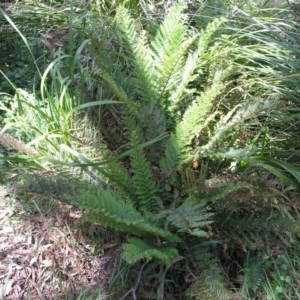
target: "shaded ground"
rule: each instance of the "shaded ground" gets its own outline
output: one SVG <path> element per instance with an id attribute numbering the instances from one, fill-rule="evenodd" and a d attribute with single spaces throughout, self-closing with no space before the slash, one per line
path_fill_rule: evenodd
<path id="1" fill-rule="evenodd" d="M 98 296 L 91 299 L 107 299 L 105 293 L 116 259 L 120 253 L 120 249 L 109 231 L 96 225 L 87 224 L 80 221 L 81 215 L 80 211 L 71 210 L 71 206 L 65 205 L 51 199 L 43 199 L 38 195 L 30 195 L 17 200 L 3 186 L 0 190 L 0 299 L 75 299 L 81 293 Z"/>

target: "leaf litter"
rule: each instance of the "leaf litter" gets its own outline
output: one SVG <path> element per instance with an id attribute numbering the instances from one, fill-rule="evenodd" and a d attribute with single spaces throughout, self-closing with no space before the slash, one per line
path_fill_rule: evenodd
<path id="1" fill-rule="evenodd" d="M 106 229 L 96 224 L 89 224 L 81 222 L 81 212 L 75 210 L 69 205 L 65 205 L 50 199 L 38 199 L 38 196 L 30 195 L 30 200 L 23 204 L 21 200 L 16 200 L 14 195 L 9 194 L 2 189 L 0 196 L 0 296 L 6 300 L 15 299 L 66 299 L 70 295 L 78 295 L 83 291 L 90 295 L 98 293 L 101 286 L 101 295 L 107 299 L 106 290 L 117 259 L 120 253 L 120 246 L 111 233 L 107 233 Z M 52 202 L 51 206 L 44 212 L 30 208 L 30 201 L 40 201 L 39 206 L 44 201 Z M 95 239 L 102 243 L 102 247 L 94 243 Z"/>

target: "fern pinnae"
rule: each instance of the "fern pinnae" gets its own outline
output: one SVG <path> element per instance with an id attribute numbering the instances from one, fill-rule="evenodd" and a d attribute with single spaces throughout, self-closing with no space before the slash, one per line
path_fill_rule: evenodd
<path id="1" fill-rule="evenodd" d="M 175 172 L 177 168 L 179 163 L 180 153 L 180 148 L 178 142 L 178 141 L 173 133 L 171 133 L 170 137 L 169 142 L 165 150 L 165 154 L 164 158 L 162 158 L 160 162 L 160 166 L 162 170 L 170 173 Z"/>
<path id="2" fill-rule="evenodd" d="M 190 46 L 195 42 L 197 35 L 194 35 L 188 38 L 188 32 L 186 24 L 186 17 L 181 14 L 182 7 L 179 5 L 174 5 L 168 14 L 168 15 L 164 22 L 160 27 L 151 45 L 154 55 L 154 62 L 158 75 L 156 80 L 157 82 L 159 92 L 159 96 L 156 100 L 156 103 L 163 105 L 162 101 L 167 97 L 164 97 L 167 91 L 171 91 L 175 89 L 181 81 L 181 76 L 184 65 L 185 57 Z"/>
<path id="3" fill-rule="evenodd" d="M 147 161 L 142 149 L 138 148 L 138 144 L 135 144 L 135 150 L 131 158 L 131 163 L 133 170 L 134 174 L 133 179 L 134 181 L 135 193 L 137 197 L 137 201 L 136 205 L 146 210 L 152 211 L 158 209 L 158 204 L 156 198 L 157 187 L 153 179 L 152 180 L 152 175 L 149 164 Z M 135 137 L 135 132 L 132 133 L 133 141 Z"/>
<path id="4" fill-rule="evenodd" d="M 125 135 L 129 140 L 129 144 L 132 150 L 131 157 L 130 155 L 133 174 L 133 180 L 134 192 L 136 196 L 134 201 L 135 203 L 135 207 L 146 211 L 154 211 L 158 209 L 158 203 L 156 197 L 157 187 L 152 177 L 152 173 L 151 171 L 149 162 L 147 160 L 142 148 L 140 146 L 143 142 L 142 134 L 133 117 L 125 112 L 123 115 L 125 126 Z"/>
<path id="5" fill-rule="evenodd" d="M 111 75 L 105 71 L 101 70 L 98 70 L 94 71 L 94 75 L 101 78 L 108 84 L 110 88 L 113 92 L 119 99 L 121 102 L 125 104 L 127 109 L 135 116 L 138 116 L 139 112 L 138 111 L 138 104 L 134 102 L 129 98 L 124 90 L 117 83 Z"/>
<path id="6" fill-rule="evenodd" d="M 180 80 L 177 86 L 173 92 L 170 98 L 170 103 L 169 110 L 173 113 L 174 113 L 179 109 L 179 105 L 184 95 L 188 93 L 192 93 L 196 91 L 196 89 L 187 89 L 188 84 L 197 78 L 198 74 L 195 74 L 196 65 L 197 59 L 195 59 L 195 55 L 189 54 L 187 59 L 182 69 Z"/>
<path id="7" fill-rule="evenodd" d="M 123 34 L 122 35 L 123 40 L 125 40 L 125 46 L 123 51 L 126 51 L 133 65 L 133 75 L 135 82 L 136 87 L 136 91 L 145 104 L 153 103 L 153 101 L 157 96 L 157 89 L 155 85 L 153 55 L 151 50 L 148 44 L 146 32 L 142 31 L 138 33 L 135 27 L 135 20 L 130 16 L 129 11 L 124 8 L 120 8 L 117 14 L 116 21 Z"/>
<path id="8" fill-rule="evenodd" d="M 148 44 L 147 39 L 145 32 L 142 32 L 139 37 L 137 46 L 139 51 L 134 55 L 136 56 L 135 61 L 135 69 L 134 74 L 137 85 L 137 91 L 139 95 L 144 101 L 146 103 L 153 104 L 154 100 L 157 96 L 158 92 L 154 75 L 155 74 L 154 69 L 154 64 L 152 56 L 153 56 L 152 52 Z"/>
<path id="9" fill-rule="evenodd" d="M 201 29 L 200 34 L 200 38 L 198 43 L 197 54 L 199 57 L 201 59 L 208 46 L 212 39 L 212 37 L 220 27 L 223 24 L 227 21 L 227 19 L 223 17 L 216 19 L 209 23 L 205 29 Z"/>
<path id="10" fill-rule="evenodd" d="M 172 6 L 165 19 L 162 25 L 160 25 L 159 29 L 152 42 L 151 47 L 154 51 L 156 55 L 155 57 L 156 61 L 155 65 L 159 68 L 159 63 L 162 63 L 163 58 L 166 54 L 171 55 L 176 51 L 178 47 L 184 39 L 187 29 L 186 22 L 187 16 L 181 13 L 184 8 L 183 4 L 177 4 Z"/>
<path id="11" fill-rule="evenodd" d="M 172 266 L 171 265 L 171 260 L 177 256 L 178 256 L 177 250 L 173 247 L 168 246 L 164 246 L 158 247 L 154 242 L 150 243 L 150 242 L 146 243 L 146 242 L 140 239 L 136 238 L 131 238 L 128 243 L 123 246 L 124 251 L 122 256 L 130 263 L 134 263 L 142 259 L 152 259 L 154 258 L 162 263 L 168 267 Z"/>
<path id="12" fill-rule="evenodd" d="M 125 202 L 120 196 L 113 192 L 108 190 L 104 190 L 97 187 L 89 186 L 89 192 L 72 197 L 72 201 L 78 205 L 86 212 L 85 218 L 90 221 L 98 222 L 105 226 L 113 228 L 122 231 L 128 232 L 138 236 L 160 236 L 172 242 L 181 240 L 175 235 L 151 224 L 136 210 L 130 202 Z"/>
<path id="13" fill-rule="evenodd" d="M 194 197 L 190 197 L 183 202 L 180 206 L 173 210 L 167 210 L 166 212 L 168 215 L 166 219 L 169 223 L 178 228 L 178 232 L 186 232 L 192 235 L 200 237 L 208 237 L 207 232 L 202 229 L 204 227 L 213 223 L 212 216 L 215 214 L 211 213 L 207 213 L 204 204 L 198 202 Z"/>
<path id="14" fill-rule="evenodd" d="M 207 145 L 201 147 L 201 152 L 209 152 L 215 147 L 217 143 L 221 142 L 222 139 L 228 131 L 233 129 L 236 125 L 240 124 L 246 120 L 252 118 L 256 116 L 260 113 L 276 109 L 280 105 L 280 101 L 268 100 L 263 100 L 259 101 L 259 99 L 255 99 L 255 102 L 252 98 L 249 102 L 249 99 L 247 102 L 240 106 L 234 107 L 231 112 L 230 110 L 224 118 L 226 120 L 226 124 L 222 123 L 218 124 L 218 129 Z M 236 107 L 240 107 L 237 111 Z"/>
<path id="15" fill-rule="evenodd" d="M 195 299 L 208 299 L 225 300 L 229 300 L 230 298 L 221 268 L 220 268 L 217 260 L 211 253 L 209 247 L 204 245 L 205 243 L 201 244 L 191 245 L 190 244 L 189 249 L 194 257 L 195 262 L 198 266 L 199 275 L 198 275 L 196 283 L 190 288 L 190 292 L 195 295 Z"/>
<path id="16" fill-rule="evenodd" d="M 198 37 L 196 35 L 184 40 L 173 55 L 166 55 L 165 61 L 164 61 L 159 70 L 160 72 L 158 79 L 160 84 L 159 85 L 159 89 L 160 93 L 158 98 L 157 103 L 161 105 L 166 109 L 167 107 L 169 110 L 169 103 L 161 103 L 163 99 L 165 99 L 164 95 L 169 91 L 171 95 L 175 89 L 181 84 L 182 78 L 183 69 L 185 65 L 185 57 L 187 54 L 188 50 Z"/>
<path id="17" fill-rule="evenodd" d="M 262 282 L 265 278 L 264 266 L 264 262 L 261 258 L 254 256 L 253 251 L 249 250 L 251 251 L 248 251 L 246 261 L 246 265 L 243 270 L 243 274 L 241 277 L 242 284 L 242 288 L 241 288 L 244 294 L 248 295 L 252 293 L 257 291 Z"/>
<path id="18" fill-rule="evenodd" d="M 212 109 L 213 102 L 216 98 L 222 91 L 225 85 L 219 81 L 223 77 L 221 72 L 217 72 L 215 75 L 212 87 L 208 89 L 193 101 L 186 111 L 181 122 L 177 125 L 176 130 L 176 136 L 179 141 L 179 144 L 186 147 L 182 147 L 184 151 L 182 154 L 182 160 L 184 160 L 188 155 L 191 148 L 191 143 L 194 138 L 198 135 L 203 128 L 203 124 L 205 124 L 205 117 L 207 113 Z"/>
<path id="19" fill-rule="evenodd" d="M 105 168 L 105 173 L 106 177 L 110 179 L 120 190 L 123 195 L 132 201 L 131 199 L 134 199 L 133 181 L 131 177 L 129 175 L 128 171 L 124 168 L 116 161 L 111 161 Z M 102 167 L 101 170 L 103 170 Z"/>
<path id="20" fill-rule="evenodd" d="M 194 73 L 198 68 L 199 70 L 199 66 L 203 65 L 203 56 L 208 46 L 209 42 L 211 42 L 213 34 L 217 31 L 220 26 L 226 21 L 224 18 L 220 18 L 213 21 L 209 23 L 205 30 L 203 29 L 201 30 L 197 45 L 197 49 L 193 54 L 189 54 L 182 71 L 181 79 L 174 92 L 171 97 L 171 103 L 170 108 L 173 112 L 177 110 L 183 95 L 185 94 L 187 89 L 188 83 L 196 79 L 199 75 Z"/>
<path id="21" fill-rule="evenodd" d="M 138 34 L 135 28 L 135 24 L 133 19 L 131 17 L 128 10 L 127 9 L 123 7 L 119 7 L 115 19 L 117 25 L 123 34 L 121 39 L 125 42 L 125 46 L 128 53 L 128 55 L 131 61 L 134 61 L 135 56 L 134 53 L 136 51 L 132 50 L 137 48 L 136 47 L 138 39 Z"/>

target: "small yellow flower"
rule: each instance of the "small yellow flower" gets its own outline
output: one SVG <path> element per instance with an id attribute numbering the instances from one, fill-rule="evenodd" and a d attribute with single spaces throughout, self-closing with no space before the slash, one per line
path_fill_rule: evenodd
<path id="1" fill-rule="evenodd" d="M 50 61 L 51 60 L 47 60 L 48 64 Z"/>
<path id="2" fill-rule="evenodd" d="M 27 68 L 28 66 L 28 64 L 26 64 L 23 66 Z"/>
<path id="3" fill-rule="evenodd" d="M 5 67 L 9 68 L 10 65 L 7 63 L 5 63 Z"/>
<path id="4" fill-rule="evenodd" d="M 10 54 L 9 57 L 12 57 L 14 55 Z"/>

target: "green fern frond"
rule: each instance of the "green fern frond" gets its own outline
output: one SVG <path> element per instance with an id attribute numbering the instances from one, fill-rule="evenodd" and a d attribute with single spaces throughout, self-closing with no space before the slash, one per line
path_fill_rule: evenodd
<path id="1" fill-rule="evenodd" d="M 123 256 L 126 261 L 130 263 L 134 263 L 142 259 L 148 259 L 146 260 L 155 259 L 170 268 L 172 259 L 179 256 L 177 251 L 174 247 L 164 246 L 159 247 L 154 243 L 147 243 L 137 238 L 131 238 L 128 243 L 123 246 L 124 251 Z"/>
<path id="2" fill-rule="evenodd" d="M 138 33 L 136 27 L 136 22 L 130 15 L 128 10 L 124 8 L 120 8 L 117 13 L 116 18 L 116 22 L 118 26 L 122 33 L 122 39 L 125 44 L 124 50 L 133 65 L 133 74 L 136 90 L 136 91 L 143 101 L 143 105 L 144 104 L 154 103 L 154 101 L 157 97 L 157 89 L 155 85 L 155 74 L 154 69 L 153 54 L 148 44 L 146 33 L 145 31 L 141 30 Z"/>
<path id="3" fill-rule="evenodd" d="M 183 69 L 186 63 L 185 61 L 186 59 L 185 57 L 189 49 L 196 40 L 197 36 L 196 35 L 187 39 L 178 45 L 178 49 L 171 54 L 166 51 L 164 57 L 160 57 L 160 61 L 157 64 L 158 75 L 157 79 L 160 93 L 158 100 L 158 104 L 162 105 L 165 110 L 169 110 L 170 99 L 168 99 L 169 94 L 172 94 L 175 89 L 181 83 L 182 79 L 182 75 Z"/>
<path id="4" fill-rule="evenodd" d="M 243 269 L 243 274 L 240 279 L 242 283 L 242 287 L 241 288 L 242 292 L 246 295 L 250 292 L 256 292 L 262 283 L 265 278 L 264 264 L 264 260 L 261 259 L 256 256 L 253 255 L 252 250 L 247 253 L 246 265 Z"/>
<path id="5" fill-rule="evenodd" d="M 215 224 L 216 227 L 227 232 L 231 232 L 231 235 L 227 237 L 227 243 L 234 247 L 238 246 L 245 252 L 249 250 L 263 251 L 271 256 L 275 253 L 281 254 L 291 245 L 292 239 L 291 233 L 299 231 L 299 226 L 295 221 L 283 216 L 277 211 L 272 212 L 272 217 L 267 219 L 266 212 L 254 213 L 254 212 L 246 214 L 242 212 L 237 212 L 235 211 L 230 213 L 225 217 L 219 214 Z M 245 210 L 246 206 L 244 205 L 243 209 Z"/>
<path id="6" fill-rule="evenodd" d="M 211 264 L 210 268 L 203 270 L 203 271 L 199 280 L 201 282 L 208 288 L 212 295 L 213 295 L 219 300 L 225 300 L 230 299 L 230 296 L 227 289 L 224 278 L 221 273 L 221 271 L 216 262 L 214 264 L 211 260 Z"/>
<path id="7" fill-rule="evenodd" d="M 61 200 L 66 200 L 78 194 L 80 189 L 78 187 L 78 181 L 74 180 L 66 175 L 62 173 L 42 172 L 35 172 L 33 173 L 27 173 L 22 176 L 23 178 L 22 182 L 19 184 L 19 188 L 26 191 L 28 193 L 33 193 L 50 196 Z"/>
<path id="8" fill-rule="evenodd" d="M 166 105 L 166 103 L 162 103 L 162 101 L 169 101 L 166 92 L 174 90 L 181 81 L 181 74 L 187 52 L 187 51 L 194 42 L 198 35 L 188 37 L 188 29 L 186 24 L 187 16 L 181 12 L 185 7 L 180 3 L 172 6 L 154 38 L 151 44 L 151 48 L 153 49 L 154 57 L 154 64 L 157 71 L 157 76 L 156 80 L 159 94 L 159 97 L 155 100 L 161 105 Z"/>
<path id="9" fill-rule="evenodd" d="M 223 71 L 218 71 L 215 75 L 212 86 L 202 93 L 202 95 L 196 98 L 188 108 L 185 113 L 181 122 L 179 122 L 176 128 L 176 136 L 178 140 L 179 145 L 182 145 L 182 160 L 184 160 L 189 154 L 192 149 L 191 147 L 191 143 L 194 138 L 198 136 L 203 128 L 204 123 L 205 125 L 206 116 L 210 111 L 217 96 L 221 94 L 225 86 L 222 82 L 223 77 Z"/>
<path id="10" fill-rule="evenodd" d="M 215 19 L 207 25 L 205 29 L 201 29 L 200 32 L 200 38 L 198 43 L 197 54 L 201 59 L 203 55 L 212 39 L 213 34 L 219 29 L 221 25 L 227 21 L 227 19 L 223 17 L 220 18 L 219 19 L 217 18 Z"/>
<path id="11" fill-rule="evenodd" d="M 122 88 L 114 79 L 110 74 L 105 71 L 101 69 L 98 69 L 93 72 L 94 75 L 103 79 L 109 86 L 112 91 L 118 98 L 121 102 L 125 104 L 128 111 L 135 116 L 138 116 L 138 111 L 139 105 L 131 100 L 127 95 L 125 91 Z"/>
<path id="12" fill-rule="evenodd" d="M 134 202 L 137 209 L 141 211 L 153 211 L 158 209 L 158 204 L 156 195 L 157 191 L 157 187 L 152 177 L 152 173 L 148 162 L 142 148 L 140 146 L 143 142 L 143 138 L 139 128 L 136 124 L 133 118 L 129 115 L 124 114 L 124 122 L 126 125 L 125 132 L 130 142 L 130 146 L 132 150 L 131 157 L 131 165 L 133 173 L 133 180 L 134 192 L 136 196 Z"/>
<path id="13" fill-rule="evenodd" d="M 148 105 L 144 105 L 141 109 L 137 121 L 138 126 L 143 133 L 143 138 L 146 140 L 153 140 L 163 132 L 167 132 L 167 120 L 166 116 L 158 106 Z M 152 164 L 157 164 L 157 161 L 161 159 L 165 146 L 166 142 L 164 140 L 157 143 L 148 148 L 147 153 L 147 158 Z M 147 122 L 144 121 L 147 120 Z"/>
<path id="14" fill-rule="evenodd" d="M 165 156 L 160 162 L 160 166 L 163 171 L 169 172 L 173 172 L 177 169 L 179 161 L 180 155 L 180 148 L 178 142 L 178 141 L 173 133 L 171 133 L 170 137 L 169 142 L 165 150 Z"/>
<path id="15" fill-rule="evenodd" d="M 130 203 L 126 203 L 119 195 L 108 190 L 102 190 L 98 188 L 94 188 L 90 186 L 87 190 L 87 188 L 83 189 L 88 192 L 82 194 L 74 197 L 72 197 L 72 201 L 78 205 L 86 212 L 84 218 L 90 221 L 99 223 L 106 226 L 140 236 L 160 236 L 170 241 L 179 241 L 180 239 L 176 236 L 149 223 Z"/>
<path id="16" fill-rule="evenodd" d="M 212 255 L 209 250 L 209 247 L 198 244 L 190 247 L 190 250 L 194 257 L 197 264 L 200 275 L 195 285 L 196 286 L 192 286 L 192 290 L 196 297 L 196 299 L 208 299 L 225 300 L 230 299 L 230 296 L 228 292 L 224 277 L 216 259 Z M 203 298 L 202 297 L 201 291 L 205 291 Z"/>
<path id="17" fill-rule="evenodd" d="M 212 223 L 211 217 L 215 214 L 211 213 L 207 213 L 203 203 L 199 203 L 194 197 L 190 197 L 189 199 L 185 200 L 183 204 L 173 210 L 168 210 L 162 213 L 166 215 L 166 220 L 174 226 L 178 228 L 178 232 L 186 232 L 192 235 L 200 237 L 209 237 L 206 231 L 202 230 L 202 228 Z"/>
<path id="18" fill-rule="evenodd" d="M 213 294 L 203 281 L 199 278 L 197 278 L 197 281 L 186 291 L 186 295 L 190 297 L 192 297 L 188 299 L 199 300 L 220 300 L 217 296 Z"/>
<path id="19" fill-rule="evenodd" d="M 257 149 L 254 145 L 251 145 L 247 146 L 247 145 L 242 148 L 236 148 L 232 147 L 225 149 L 220 149 L 214 153 L 213 153 L 209 156 L 213 159 L 226 159 L 238 161 L 249 161 L 252 154 L 253 155 Z"/>
<path id="20" fill-rule="evenodd" d="M 185 39 L 187 32 L 187 25 L 185 24 L 187 20 L 187 16 L 182 13 L 184 6 L 181 2 L 180 4 L 176 4 L 171 7 L 168 13 L 154 38 L 154 39 L 151 45 L 154 50 L 156 54 L 156 66 L 161 63 L 165 60 L 165 55 L 173 55 L 181 44 Z"/>
<path id="21" fill-rule="evenodd" d="M 177 110 L 181 100 L 183 96 L 187 91 L 187 87 L 190 82 L 196 79 L 199 74 L 195 74 L 196 70 L 206 63 L 206 59 L 203 58 L 205 52 L 211 40 L 213 35 L 218 29 L 226 20 L 224 18 L 220 18 L 215 20 L 208 24 L 205 30 L 203 29 L 201 30 L 199 39 L 198 40 L 197 50 L 193 53 L 189 54 L 185 64 L 181 72 L 181 79 L 176 89 L 172 94 L 171 99 L 171 103 L 170 108 L 173 112 Z"/>
<path id="22" fill-rule="evenodd" d="M 142 150 L 136 145 L 135 152 L 134 150 L 131 159 L 131 164 L 134 174 L 133 178 L 136 197 L 137 195 L 136 207 L 142 210 L 153 211 L 158 209 L 158 204 L 156 198 L 157 188 L 155 183 L 153 179 L 152 180 L 152 175 L 149 164 L 147 162 L 144 154 Z M 132 132 L 132 137 L 134 138 L 136 132 Z"/>
<path id="23" fill-rule="evenodd" d="M 134 199 L 135 196 L 134 191 L 134 183 L 127 170 L 123 167 L 116 161 L 111 161 L 105 168 L 105 170 L 100 169 L 104 175 L 119 188 L 120 192 L 128 199 Z"/>
<path id="24" fill-rule="evenodd" d="M 209 143 L 201 148 L 201 153 L 208 152 L 213 152 L 212 150 L 216 145 L 216 144 L 221 142 L 225 135 L 228 131 L 233 129 L 237 125 L 242 123 L 246 120 L 255 117 L 260 113 L 264 113 L 275 110 L 281 105 L 281 102 L 273 99 L 268 100 L 255 98 L 245 103 L 240 104 L 235 107 L 224 116 L 222 122 L 218 123 L 215 129 L 215 134 L 210 139 Z"/>
<path id="25" fill-rule="evenodd" d="M 187 156 L 183 163 L 185 165 L 191 164 L 195 157 L 205 156 L 205 157 L 209 156 L 213 157 L 216 153 L 217 146 L 222 143 L 224 138 L 228 137 L 228 133 L 241 124 L 246 120 L 256 117 L 261 113 L 265 113 L 269 111 L 273 111 L 277 108 L 281 106 L 281 102 L 273 99 L 267 100 L 259 99 L 255 98 L 244 102 L 237 105 L 232 109 L 218 122 L 217 121 L 214 130 L 213 128 L 213 133 L 209 140 L 208 144 L 199 146 L 197 150 L 191 155 Z M 187 137 L 193 138 L 192 132 L 196 132 L 191 127 L 185 130 L 181 128 L 182 124 L 180 124 L 177 136 L 179 136 L 183 140 Z M 196 128 L 202 129 L 201 125 Z M 185 154 L 188 154 L 186 150 Z M 217 153 L 219 152 L 217 149 Z M 188 132 L 190 135 L 189 137 Z"/>

